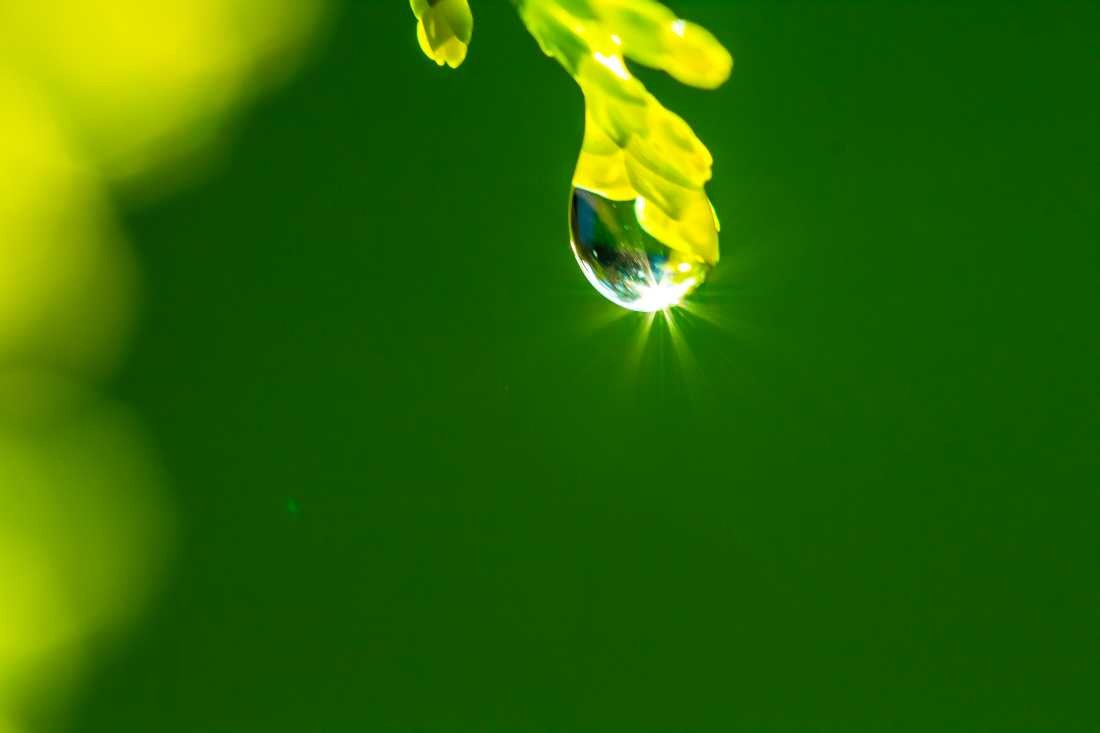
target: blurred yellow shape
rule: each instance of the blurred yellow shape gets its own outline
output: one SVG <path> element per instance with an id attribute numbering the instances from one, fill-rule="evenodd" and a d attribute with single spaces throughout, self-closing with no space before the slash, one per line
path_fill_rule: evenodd
<path id="1" fill-rule="evenodd" d="M 0 733 L 26 733 L 19 724 L 37 709 L 55 715 L 101 643 L 125 626 L 145 601 L 172 535 L 155 463 L 141 428 L 126 409 L 98 398 L 93 384 L 109 374 L 122 356 L 133 321 L 138 289 L 135 260 L 116 223 L 110 200 L 122 182 L 132 191 L 179 177 L 230 121 L 243 102 L 288 72 L 324 16 L 327 0 L 0 0 Z"/>
<path id="2" fill-rule="evenodd" d="M 20 712 L 27 706 L 51 704 L 50 699 L 36 700 L 38 692 L 59 692 L 57 685 L 68 682 L 95 644 L 123 626 L 144 601 L 171 535 L 158 472 L 142 429 L 126 409 L 107 402 L 74 383 L 30 372 L 0 376 L 0 405 L 15 405 L 15 409 L 0 409 L 0 507 L 0 578 L 3 584 L 0 623 L 0 715 Z M 33 398 L 14 404 L 11 398 L 28 392 Z"/>
<path id="3" fill-rule="evenodd" d="M 59 124 L 43 98 L 0 64 L 0 196 L 0 370 L 13 363 L 63 369 L 102 376 L 118 360 L 130 323 L 135 295 L 135 266 L 131 255 L 119 237 L 95 174 L 74 156 Z"/>
<path id="4" fill-rule="evenodd" d="M 30 1 L 13 0 L 0 3 L 0 55 L 47 91 L 93 159 L 114 179 L 165 171 L 166 164 L 179 164 L 203 148 L 222 127 L 225 116 L 272 78 L 281 76 L 323 17 L 324 0 L 64 0 Z"/>

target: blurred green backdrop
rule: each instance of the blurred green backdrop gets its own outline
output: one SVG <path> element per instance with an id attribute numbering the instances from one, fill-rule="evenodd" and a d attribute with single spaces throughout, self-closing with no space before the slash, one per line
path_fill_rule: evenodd
<path id="1" fill-rule="evenodd" d="M 714 94 L 692 91 L 649 73 L 650 89 L 692 123 L 718 160 L 710 192 L 723 220 L 723 264 L 679 324 L 679 347 L 659 320 L 643 339 L 644 317 L 615 310 L 585 284 L 567 247 L 566 200 L 583 124 L 579 92 L 537 49 L 506 2 L 477 2 L 474 47 L 461 70 L 439 71 L 418 51 L 406 2 L 358 1 L 340 7 L 331 36 L 301 75 L 252 111 L 221 169 L 204 184 L 128 215 L 149 288 L 140 338 L 113 390 L 147 419 L 171 477 L 181 525 L 179 549 L 154 610 L 98 672 L 74 714 L 72 731 L 227 733 L 294 731 L 1068 731 L 1100 728 L 1094 693 L 1100 673 L 1100 390 L 1097 140 L 1100 8 L 1090 1 L 1005 6 L 923 3 L 672 2 L 673 9 L 711 29 L 738 57 L 732 82 Z"/>

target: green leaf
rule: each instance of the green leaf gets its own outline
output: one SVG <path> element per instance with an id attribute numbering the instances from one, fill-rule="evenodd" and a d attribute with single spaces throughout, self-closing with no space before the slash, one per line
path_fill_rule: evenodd
<path id="1" fill-rule="evenodd" d="M 711 176 L 712 157 L 687 123 L 660 104 L 630 72 L 625 59 L 664 70 L 680 82 L 703 88 L 714 88 L 725 82 L 732 70 L 732 57 L 707 30 L 678 18 L 662 4 L 651 0 L 516 0 L 520 15 L 544 52 L 555 59 L 574 77 L 586 98 L 586 133 L 573 184 L 614 200 L 643 200 L 638 210 L 640 223 L 655 237 L 684 254 L 712 264 L 718 260 L 717 218 L 703 188 Z"/>

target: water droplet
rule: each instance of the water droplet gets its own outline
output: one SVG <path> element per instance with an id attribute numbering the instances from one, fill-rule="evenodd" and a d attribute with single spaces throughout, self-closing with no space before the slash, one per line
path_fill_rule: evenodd
<path id="1" fill-rule="evenodd" d="M 572 248 L 583 273 L 599 293 L 619 306 L 636 311 L 651 312 L 677 305 L 703 282 L 711 268 L 705 262 L 672 249 L 646 232 L 638 220 L 637 205 L 638 201 L 614 201 L 582 188 L 574 188 L 570 213 Z"/>

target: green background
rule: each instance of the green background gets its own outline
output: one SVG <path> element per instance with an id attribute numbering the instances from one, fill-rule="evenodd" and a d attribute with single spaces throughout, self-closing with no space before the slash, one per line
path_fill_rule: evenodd
<path id="1" fill-rule="evenodd" d="M 652 91 L 692 123 L 718 160 L 710 193 L 723 219 L 722 265 L 677 324 L 681 339 L 603 301 L 583 280 L 567 246 L 567 189 L 582 131 L 582 101 L 571 80 L 539 52 L 506 2 L 475 2 L 476 34 L 466 66 L 440 71 L 418 52 L 407 2 L 345 3 L 328 40 L 298 77 L 251 111 L 218 173 L 201 185 L 128 215 L 149 285 L 141 336 L 114 390 L 148 421 L 170 475 L 180 526 L 179 550 L 151 613 L 100 667 L 73 715 L 72 731 L 224 733 L 295 731 L 1060 731 L 1100 729 L 1100 495 L 1098 149 L 1099 7 L 1095 4 L 672 2 L 674 10 L 711 28 L 739 60 L 730 85 L 703 94 L 646 72 Z"/>

